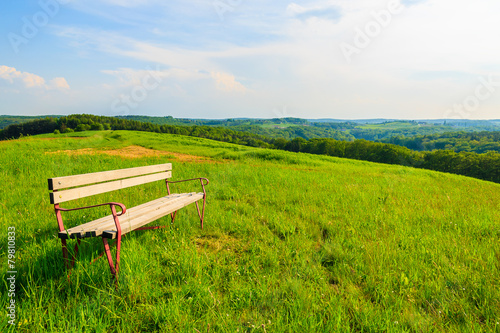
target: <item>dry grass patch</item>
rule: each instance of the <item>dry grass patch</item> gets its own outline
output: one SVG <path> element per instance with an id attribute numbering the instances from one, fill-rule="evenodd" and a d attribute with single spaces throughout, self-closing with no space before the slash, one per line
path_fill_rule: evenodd
<path id="1" fill-rule="evenodd" d="M 84 136 L 67 136 L 69 137 L 64 137 L 64 139 L 80 139 L 80 140 L 84 139 L 88 139 L 88 137 Z M 37 140 L 51 141 L 52 140 L 59 140 L 62 138 L 58 137 L 50 137 L 46 138 L 37 138 Z"/>
<path id="2" fill-rule="evenodd" d="M 218 253 L 222 251 L 236 252 L 240 252 L 244 250 L 239 239 L 226 235 L 203 235 L 195 238 L 196 247 L 199 253 L 206 252 L 214 253 Z"/>
<path id="3" fill-rule="evenodd" d="M 127 147 L 110 150 L 101 150 L 93 148 L 88 148 L 73 150 L 60 150 L 52 152 L 47 152 L 47 154 L 64 154 L 74 156 L 82 155 L 105 154 L 113 156 L 118 156 L 124 158 L 131 159 L 149 157 L 154 157 L 167 156 L 182 162 L 214 162 L 211 158 L 205 157 L 172 152 L 163 151 L 151 149 L 140 146 L 133 145 Z"/>

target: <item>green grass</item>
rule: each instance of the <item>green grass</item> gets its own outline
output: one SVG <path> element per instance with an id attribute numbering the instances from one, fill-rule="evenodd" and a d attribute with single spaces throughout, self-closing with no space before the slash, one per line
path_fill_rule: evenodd
<path id="1" fill-rule="evenodd" d="M 500 332 L 500 252 L 498 242 L 500 234 L 500 185 L 459 176 L 395 166 L 252 148 L 181 136 L 125 131 L 38 136 L 0 143 L 1 167 L 0 243 L 2 286 L 1 308 L 6 309 L 7 227 L 16 227 L 17 310 L 17 330 L 21 332 L 136 332 L 140 331 L 183 332 Z M 48 200 L 47 178 L 166 162 L 173 162 L 173 180 L 203 176 L 209 179 L 205 230 L 200 230 L 195 208 L 191 206 L 181 210 L 174 226 L 165 218 L 162 222 L 170 226 L 162 231 L 136 232 L 126 235 L 123 240 L 119 289 L 115 291 L 105 258 L 88 265 L 103 247 L 97 238 L 85 240 L 69 283 L 63 264 L 54 211 Z M 172 154 L 158 157 L 128 158 L 99 154 L 99 150 L 117 149 L 134 145 L 168 152 L 210 157 L 208 161 L 185 161 Z M 166 189 L 157 184 L 102 195 L 98 200 L 123 202 L 129 206 L 163 195 Z M 107 213 L 105 209 L 64 214 L 67 223 L 80 223 Z M 47 152 L 92 148 L 94 153 L 75 155 Z M 0 331 L 13 330 L 2 315 Z M 183 184 L 179 191 L 197 190 L 196 184 Z M 83 205 L 94 203 L 87 197 L 76 204 Z"/>

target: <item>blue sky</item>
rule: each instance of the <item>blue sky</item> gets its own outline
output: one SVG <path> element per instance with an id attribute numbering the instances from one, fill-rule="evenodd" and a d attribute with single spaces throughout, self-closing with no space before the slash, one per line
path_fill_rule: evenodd
<path id="1" fill-rule="evenodd" d="M 493 0 L 316 0 L 311 1 L 211 0 L 164 1 L 158 0 L 3 0 L 0 4 L 0 114 L 27 115 L 89 113 L 103 115 L 142 115 L 196 118 L 221 118 L 244 117 L 266 118 L 285 117 L 357 119 L 367 118 L 429 119 L 440 118 L 500 119 L 500 45 L 498 41 L 500 2 Z"/>

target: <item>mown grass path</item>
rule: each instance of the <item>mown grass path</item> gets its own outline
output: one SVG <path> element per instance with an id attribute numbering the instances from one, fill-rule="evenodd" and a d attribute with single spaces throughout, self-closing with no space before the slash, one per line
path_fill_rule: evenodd
<path id="1" fill-rule="evenodd" d="M 6 309 L 7 227 L 14 226 L 16 230 L 16 315 L 17 330 L 23 332 L 136 332 L 141 331 L 194 332 L 439 332 L 500 331 L 500 228 L 500 185 L 469 178 L 402 167 L 245 147 L 189 137 L 139 132 L 78 132 L 79 137 L 46 135 L 0 143 L 1 177 L 0 194 L 2 309 Z M 85 240 L 70 282 L 66 278 L 53 208 L 49 203 L 46 179 L 52 177 L 161 163 L 174 163 L 174 180 L 202 176 L 209 179 L 205 230 L 199 230 L 194 206 L 181 210 L 175 224 L 161 231 L 131 233 L 123 239 L 119 290 L 115 291 L 105 259 L 88 264 L 101 251 L 101 243 L 95 239 Z M 118 201 L 130 206 L 164 195 L 164 187 L 156 184 L 103 195 L 102 201 Z M 76 224 L 108 213 L 104 210 L 74 212 L 65 218 Z M 14 330 L 2 315 L 1 331 Z M 79 204 L 91 204 L 85 198 Z"/>

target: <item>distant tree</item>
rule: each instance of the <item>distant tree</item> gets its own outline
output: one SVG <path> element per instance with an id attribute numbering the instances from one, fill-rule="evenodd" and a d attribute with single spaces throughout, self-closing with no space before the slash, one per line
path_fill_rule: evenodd
<path id="1" fill-rule="evenodd" d="M 90 130 L 95 130 L 97 131 L 104 130 L 104 128 L 103 124 L 99 123 L 95 123 L 91 125 L 90 126 Z"/>
<path id="2" fill-rule="evenodd" d="M 76 126 L 75 131 L 78 132 L 87 131 L 91 129 L 91 126 L 87 124 L 80 123 Z"/>
<path id="3" fill-rule="evenodd" d="M 303 150 L 300 150 L 304 147 L 307 142 L 308 141 L 300 137 L 297 138 L 295 138 L 287 143 L 286 148 L 285 146 L 286 150 L 294 152 L 299 152 Z"/>

